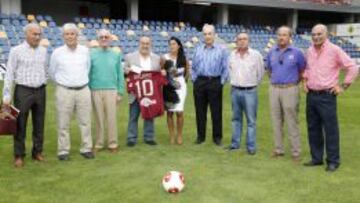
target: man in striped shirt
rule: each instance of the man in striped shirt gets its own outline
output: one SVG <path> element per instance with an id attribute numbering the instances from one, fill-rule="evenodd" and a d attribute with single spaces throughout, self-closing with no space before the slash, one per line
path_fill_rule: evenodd
<path id="1" fill-rule="evenodd" d="M 225 48 L 215 42 L 215 29 L 213 25 L 205 24 L 203 28 L 204 42 L 197 47 L 194 52 L 191 70 L 191 74 L 194 85 L 193 91 L 196 113 L 197 135 L 196 144 L 200 144 L 204 142 L 206 137 L 206 130 L 207 108 L 210 106 L 213 130 L 212 131 L 214 144 L 221 146 L 222 134 L 222 98 L 223 86 L 228 78 L 228 54 Z"/>
<path id="2" fill-rule="evenodd" d="M 44 159 L 42 154 L 43 148 L 44 121 L 45 113 L 45 107 L 46 93 L 45 86 L 47 79 L 47 71 L 48 67 L 47 60 L 47 50 L 39 45 L 41 37 L 41 29 L 39 25 L 34 23 L 24 26 L 24 31 L 27 39 L 21 44 L 11 49 L 7 66 L 7 71 L 5 76 L 5 80 L 3 92 L 3 101 L 4 105 L 9 106 L 12 99 L 11 94 L 13 85 L 15 82 L 14 100 L 14 104 L 20 111 L 17 121 L 17 132 L 14 137 L 14 153 L 15 159 L 14 163 L 15 167 L 21 167 L 24 166 L 26 126 L 30 109 L 32 113 L 33 132 L 32 135 L 33 141 L 32 158 L 37 161 L 43 161 Z"/>

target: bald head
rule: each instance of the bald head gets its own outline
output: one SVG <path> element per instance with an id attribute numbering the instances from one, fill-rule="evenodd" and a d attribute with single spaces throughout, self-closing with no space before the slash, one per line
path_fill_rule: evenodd
<path id="1" fill-rule="evenodd" d="M 151 50 L 151 38 L 147 36 L 142 36 L 139 40 L 139 50 L 140 54 L 144 56 L 148 56 L 150 54 Z"/>
<path id="2" fill-rule="evenodd" d="M 312 29 L 312 40 L 315 47 L 320 48 L 324 43 L 327 40 L 328 36 L 328 31 L 326 26 L 322 24 L 316 24 Z"/>

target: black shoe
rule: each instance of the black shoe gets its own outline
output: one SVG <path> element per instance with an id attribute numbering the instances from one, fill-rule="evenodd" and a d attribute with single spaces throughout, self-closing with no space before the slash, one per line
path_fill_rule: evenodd
<path id="1" fill-rule="evenodd" d="M 303 165 L 307 167 L 311 167 L 324 165 L 323 164 L 323 162 L 316 162 L 310 161 L 303 164 Z"/>
<path id="2" fill-rule="evenodd" d="M 227 147 L 225 147 L 226 150 L 231 151 L 239 150 L 240 149 L 231 145 Z"/>
<path id="3" fill-rule="evenodd" d="M 214 141 L 214 144 L 217 146 L 221 147 L 222 145 L 221 141 Z"/>
<path id="4" fill-rule="evenodd" d="M 255 155 L 256 153 L 256 151 L 254 150 L 249 150 L 246 152 L 250 155 Z"/>
<path id="5" fill-rule="evenodd" d="M 58 160 L 61 161 L 69 161 L 69 155 L 68 154 L 64 154 L 62 155 L 58 155 Z"/>
<path id="6" fill-rule="evenodd" d="M 84 152 L 86 153 L 81 153 L 82 156 L 87 159 L 94 159 L 95 157 L 93 153 L 91 152 Z"/>
<path id="7" fill-rule="evenodd" d="M 145 141 L 145 144 L 153 146 L 157 145 L 157 143 L 153 140 L 149 140 L 151 141 Z"/>
<path id="8" fill-rule="evenodd" d="M 334 164 L 328 164 L 328 165 L 325 170 L 328 172 L 333 172 L 337 170 L 339 166 L 340 165 Z"/>
<path id="9" fill-rule="evenodd" d="M 129 141 L 128 143 L 127 141 L 127 146 L 129 147 L 133 147 L 137 144 L 134 142 Z"/>
<path id="10" fill-rule="evenodd" d="M 197 140 L 193 143 L 199 145 L 203 143 L 204 141 Z"/>

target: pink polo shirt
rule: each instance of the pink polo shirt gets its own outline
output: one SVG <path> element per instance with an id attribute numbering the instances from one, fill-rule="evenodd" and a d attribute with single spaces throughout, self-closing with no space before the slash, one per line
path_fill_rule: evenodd
<path id="1" fill-rule="evenodd" d="M 307 65 L 304 73 L 304 77 L 307 81 L 306 84 L 309 89 L 316 90 L 323 90 L 332 88 L 338 84 L 338 80 L 339 74 L 341 69 L 344 69 L 346 73 L 344 81 L 345 84 L 351 84 L 357 76 L 358 72 L 358 68 L 355 62 L 339 47 L 332 43 L 327 39 L 322 46 L 320 50 L 316 50 L 313 45 L 309 48 L 306 55 L 307 61 Z"/>

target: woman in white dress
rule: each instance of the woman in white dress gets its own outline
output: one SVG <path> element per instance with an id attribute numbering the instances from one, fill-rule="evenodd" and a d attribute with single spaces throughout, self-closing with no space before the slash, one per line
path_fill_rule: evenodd
<path id="1" fill-rule="evenodd" d="M 173 62 L 175 71 L 174 76 L 174 80 L 176 81 L 178 88 L 177 86 L 176 92 L 179 98 L 179 102 L 173 105 L 167 109 L 167 123 L 169 131 L 170 139 L 170 144 L 175 144 L 175 142 L 180 145 L 183 143 L 182 133 L 184 121 L 184 115 L 183 115 L 185 100 L 187 92 L 186 82 L 189 74 L 189 64 L 186 58 L 184 51 L 183 46 L 180 40 L 175 37 L 171 37 L 169 41 L 169 52 L 163 56 L 163 61 L 169 60 Z M 176 137 L 175 133 L 174 114 L 176 114 Z"/>

